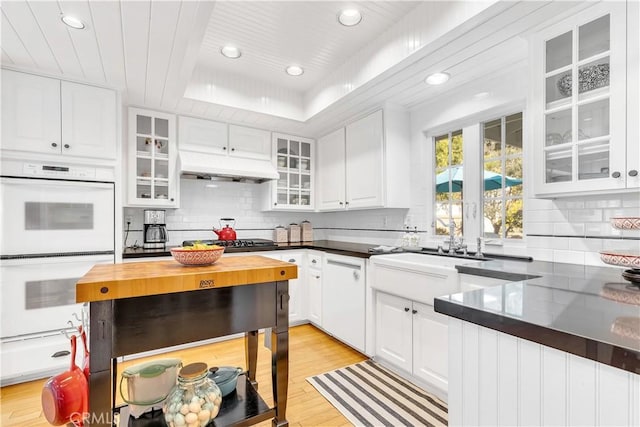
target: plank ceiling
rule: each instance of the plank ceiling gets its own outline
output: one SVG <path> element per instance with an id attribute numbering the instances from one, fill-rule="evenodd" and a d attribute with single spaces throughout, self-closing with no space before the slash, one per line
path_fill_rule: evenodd
<path id="1" fill-rule="evenodd" d="M 147 0 L 69 0 L 47 1 L 18 0 L 1 2 L 1 60 L 4 67 L 114 88 L 121 92 L 124 105 L 134 105 L 316 137 L 357 113 L 387 102 L 415 108 L 443 94 L 447 87 L 429 88 L 422 82 L 428 71 L 445 70 L 451 73 L 454 84 L 462 85 L 482 75 L 522 63 L 526 58 L 526 35 L 531 29 L 568 8 L 563 2 L 424 2 L 364 1 L 355 3 L 327 1 L 276 2 Z M 346 28 L 336 22 L 337 12 L 348 4 L 355 4 L 363 10 L 363 22 L 356 27 Z M 239 60 L 228 60 L 218 53 L 224 43 L 234 43 L 242 49 L 243 55 Z M 71 14 L 86 22 L 86 30 L 75 30 L 61 24 L 61 13 Z M 296 78 L 285 75 L 284 68 L 288 63 L 298 63 L 306 69 L 304 75 Z M 211 92 L 221 81 L 230 83 L 222 90 Z M 205 93 L 194 84 L 204 82 L 209 94 Z M 185 96 L 186 90 L 198 96 Z"/>

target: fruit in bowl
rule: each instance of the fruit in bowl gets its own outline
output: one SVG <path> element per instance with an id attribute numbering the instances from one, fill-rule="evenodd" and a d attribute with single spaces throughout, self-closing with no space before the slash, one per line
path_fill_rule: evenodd
<path id="1" fill-rule="evenodd" d="M 170 249 L 171 253 L 176 261 L 184 265 L 209 265 L 215 263 L 222 255 L 225 247 L 216 245 L 208 245 L 196 242 L 193 246 L 186 246 Z"/>

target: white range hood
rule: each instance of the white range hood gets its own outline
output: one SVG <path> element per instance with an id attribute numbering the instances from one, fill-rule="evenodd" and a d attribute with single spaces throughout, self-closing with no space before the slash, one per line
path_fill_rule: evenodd
<path id="1" fill-rule="evenodd" d="M 279 175 L 275 167 L 270 161 L 217 155 L 199 152 L 184 150 L 179 150 L 179 169 L 182 177 L 191 178 L 198 178 L 209 179 L 213 177 L 227 179 L 230 181 L 247 182 L 255 182 L 260 183 L 265 181 L 278 179 Z"/>

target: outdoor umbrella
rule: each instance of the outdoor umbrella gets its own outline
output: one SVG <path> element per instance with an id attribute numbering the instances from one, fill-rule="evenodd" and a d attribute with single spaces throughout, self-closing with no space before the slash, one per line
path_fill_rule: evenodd
<path id="1" fill-rule="evenodd" d="M 502 175 L 491 171 L 484 170 L 484 190 L 494 190 L 502 187 Z M 463 187 L 463 166 L 458 167 L 454 167 L 450 169 L 451 175 L 451 192 L 461 192 Z M 436 176 L 436 191 L 439 193 L 449 192 L 449 170 L 445 170 Z M 508 187 L 522 184 L 522 179 L 505 176 L 505 185 Z"/>

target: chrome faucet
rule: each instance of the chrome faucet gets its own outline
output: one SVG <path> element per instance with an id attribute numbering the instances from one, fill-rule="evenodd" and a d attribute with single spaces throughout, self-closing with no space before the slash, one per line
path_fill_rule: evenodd
<path id="1" fill-rule="evenodd" d="M 461 237 L 458 242 L 455 237 L 455 224 L 452 219 L 448 224 L 444 222 L 440 217 L 436 219 L 445 226 L 449 228 L 448 252 L 449 256 L 455 254 L 456 250 L 462 249 L 466 256 L 467 245 L 463 243 L 463 238 Z M 442 253 L 440 246 L 438 252 Z"/>

